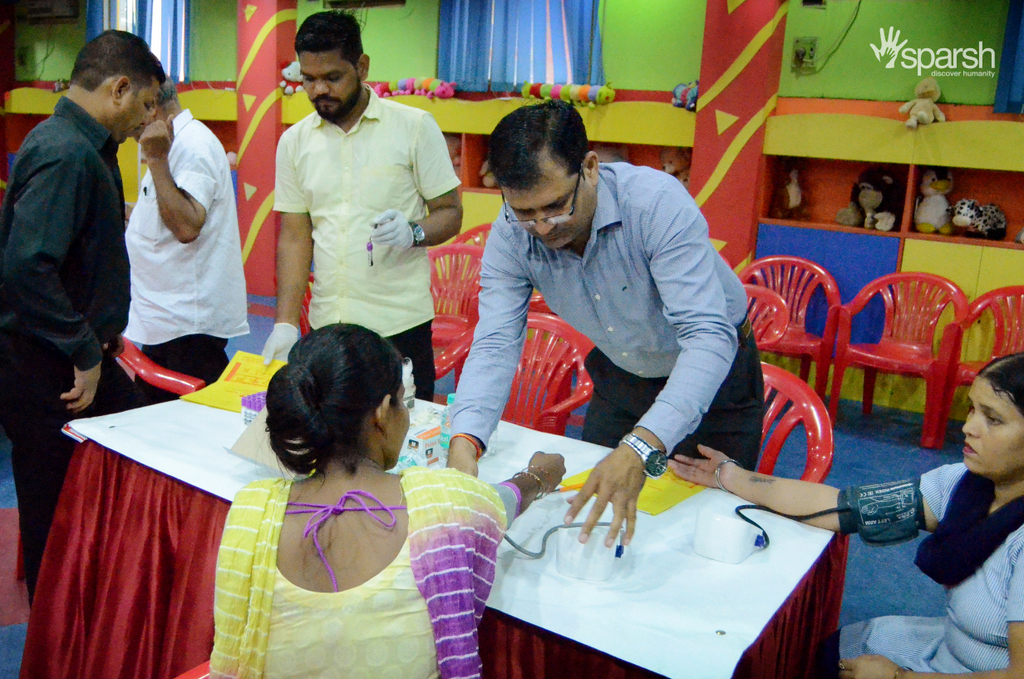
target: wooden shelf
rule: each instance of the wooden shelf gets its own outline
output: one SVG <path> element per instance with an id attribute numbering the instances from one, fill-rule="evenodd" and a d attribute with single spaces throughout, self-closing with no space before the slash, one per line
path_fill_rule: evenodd
<path id="1" fill-rule="evenodd" d="M 760 219 L 758 223 L 767 224 L 837 232 L 879 236 L 886 237 L 899 237 L 907 235 L 895 230 L 888 232 L 849 226 L 834 223 L 779 219 L 766 217 Z"/>
<path id="2" fill-rule="evenodd" d="M 237 95 L 235 91 L 209 88 L 210 89 L 194 89 L 178 93 L 181 106 L 190 110 L 197 119 L 205 121 L 233 121 L 237 119 Z M 56 93 L 49 90 L 31 87 L 23 87 L 7 91 L 4 96 L 4 113 L 9 114 L 51 115 L 57 102 L 65 92 Z"/>
<path id="3" fill-rule="evenodd" d="M 490 195 L 501 196 L 501 190 L 497 188 L 475 187 L 468 186 L 463 188 L 463 192 Z"/>
<path id="4" fill-rule="evenodd" d="M 913 231 L 902 235 L 909 240 L 924 240 L 965 245 L 971 245 L 985 247 L 991 247 L 1012 249 L 1024 251 L 1024 244 L 1020 244 L 1013 241 L 998 241 L 975 238 L 970 238 L 959 236 L 946 236 L 939 234 L 926 234 Z M 1008 234 L 1012 236 L 1016 234 Z"/>

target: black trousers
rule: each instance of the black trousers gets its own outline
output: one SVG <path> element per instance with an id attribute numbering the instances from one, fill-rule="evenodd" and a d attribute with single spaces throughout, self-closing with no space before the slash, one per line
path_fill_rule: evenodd
<path id="1" fill-rule="evenodd" d="M 410 358 L 413 363 L 413 374 L 417 398 L 429 401 L 433 400 L 435 385 L 435 370 L 432 337 L 431 322 L 427 322 L 398 334 L 388 337 L 403 357 Z"/>
<path id="2" fill-rule="evenodd" d="M 209 385 L 216 381 L 229 363 L 225 350 L 228 339 L 199 334 L 178 337 L 162 344 L 144 346 L 142 350 L 145 355 L 162 367 L 204 380 Z M 178 396 L 140 381 L 139 387 L 151 404 L 177 399 Z"/>
<path id="3" fill-rule="evenodd" d="M 18 506 L 26 576 L 30 600 L 34 596 L 41 560 L 66 473 L 75 447 L 75 442 L 60 431 L 63 425 L 71 419 L 109 414 L 145 405 L 145 399 L 124 371 L 111 356 L 104 356 L 99 384 L 94 401 L 86 411 L 75 415 L 69 412 L 59 395 L 74 388 L 74 372 L 72 362 L 52 346 L 37 342 L 21 335 L 0 332 L 0 422 L 12 444 L 12 462 Z"/>
<path id="4" fill-rule="evenodd" d="M 720 450 L 742 464 L 745 469 L 754 470 L 760 453 L 764 407 L 764 388 L 759 353 L 753 338 L 749 331 L 739 331 L 739 348 L 730 370 L 697 429 L 675 446 L 670 456 L 684 455 L 697 458 L 697 443 Z M 667 378 L 643 378 L 621 369 L 595 347 L 587 356 L 585 366 L 594 383 L 594 394 L 589 405 L 582 435 L 584 441 L 614 448 L 650 408 L 667 382 Z"/>

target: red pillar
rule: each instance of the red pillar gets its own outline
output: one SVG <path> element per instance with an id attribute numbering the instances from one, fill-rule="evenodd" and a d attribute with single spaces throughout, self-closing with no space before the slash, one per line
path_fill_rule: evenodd
<path id="1" fill-rule="evenodd" d="M 238 156 L 238 212 L 248 293 L 269 296 L 275 295 L 274 273 L 278 217 L 272 210 L 276 145 L 284 128 L 281 113 L 280 62 L 294 60 L 294 40 L 296 29 L 296 0 L 249 1 L 241 0 L 238 7 L 238 29 L 237 130 L 239 147 Z"/>
<path id="2" fill-rule="evenodd" d="M 691 188 L 709 224 L 711 237 L 726 242 L 721 254 L 735 267 L 752 257 L 756 240 L 757 211 L 763 183 L 764 118 L 774 110 L 778 92 L 788 3 L 775 0 L 708 0 L 704 35 L 691 181 Z"/>

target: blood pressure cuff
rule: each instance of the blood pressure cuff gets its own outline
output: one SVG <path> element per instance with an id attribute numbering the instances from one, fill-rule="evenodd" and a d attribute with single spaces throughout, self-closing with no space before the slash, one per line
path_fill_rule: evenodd
<path id="1" fill-rule="evenodd" d="M 925 528 L 925 519 L 923 497 L 920 488 L 920 477 L 908 480 L 852 487 L 839 492 L 837 504 L 840 532 L 844 534 L 859 533 L 862 539 L 870 545 L 880 546 L 897 544 L 916 538 L 919 530 Z"/>

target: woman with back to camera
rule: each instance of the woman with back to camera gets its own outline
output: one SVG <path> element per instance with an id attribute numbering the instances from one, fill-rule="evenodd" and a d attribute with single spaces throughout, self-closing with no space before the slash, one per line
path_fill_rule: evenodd
<path id="1" fill-rule="evenodd" d="M 899 542 L 916 536 L 918 527 L 932 533 L 919 547 L 915 563 L 925 573 L 947 589 L 947 615 L 940 618 L 888 616 L 846 626 L 826 642 L 822 650 L 822 676 L 844 679 L 904 679 L 966 674 L 993 679 L 1024 676 L 1024 512 L 1024 352 L 993 360 L 979 374 L 969 391 L 970 410 L 963 428 L 966 440 L 962 463 L 942 466 L 906 483 L 855 487 L 842 491 L 828 486 L 766 476 L 741 470 L 719 451 L 701 447 L 706 459 L 682 459 L 668 463 L 685 480 L 712 487 L 716 485 L 745 499 L 788 515 L 804 515 L 827 510 L 834 511 L 806 522 L 838 533 L 860 532 L 865 540 L 880 544 Z M 884 529 L 868 520 L 890 519 Z"/>
<path id="2" fill-rule="evenodd" d="M 496 551 L 509 521 L 541 494 L 554 490 L 565 472 L 562 456 L 535 453 L 526 469 L 496 487 L 455 470 L 407 469 L 399 475 L 386 472 L 396 464 L 410 423 L 403 397 L 401 358 L 390 342 L 362 326 L 335 324 L 311 332 L 294 345 L 287 364 L 271 379 L 267 395 L 267 425 L 273 450 L 286 468 L 304 477 L 300 480 L 274 479 L 254 482 L 238 493 L 229 513 L 218 557 L 214 644 L 210 677 L 282 678 L 371 677 L 375 679 L 480 676 L 477 630 L 494 577 Z"/>

